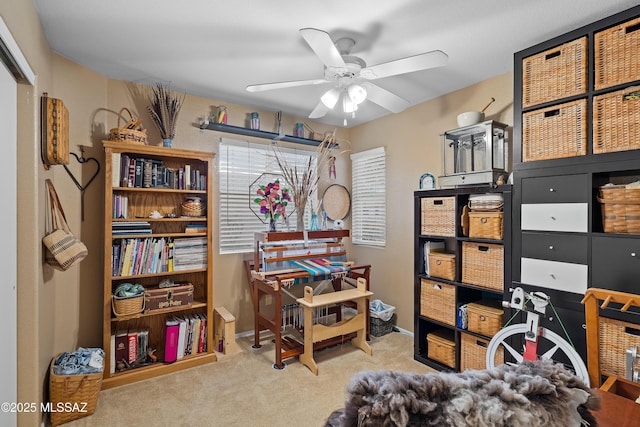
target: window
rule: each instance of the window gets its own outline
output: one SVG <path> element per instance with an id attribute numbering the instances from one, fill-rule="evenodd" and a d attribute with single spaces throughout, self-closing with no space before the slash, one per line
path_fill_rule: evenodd
<path id="1" fill-rule="evenodd" d="M 352 165 L 352 243 L 371 246 L 386 246 L 386 160 L 384 147 L 381 147 L 351 155 Z"/>
<path id="2" fill-rule="evenodd" d="M 221 254 L 248 252 L 254 251 L 254 233 L 267 230 L 268 225 L 262 222 L 251 209 L 253 194 L 248 193 L 252 183 L 264 173 L 273 174 L 273 179 L 277 178 L 281 173 L 273 150 L 270 145 L 221 138 L 218 151 L 219 173 L 219 245 Z M 292 149 L 280 147 L 279 151 L 286 157 L 287 164 L 298 166 L 302 168 L 306 167 L 310 156 L 315 160 L 316 150 Z M 295 229 L 297 212 L 292 200 L 287 207 L 288 223 L 291 228 Z M 311 203 L 307 203 L 304 221 L 309 222 Z M 281 185 L 286 185 L 281 177 L 280 178 Z M 314 205 L 317 206 L 317 201 L 313 200 Z"/>

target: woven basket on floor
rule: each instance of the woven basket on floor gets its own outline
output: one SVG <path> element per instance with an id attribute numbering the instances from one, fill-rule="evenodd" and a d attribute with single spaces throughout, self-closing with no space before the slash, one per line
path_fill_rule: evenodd
<path id="1" fill-rule="evenodd" d="M 56 375 L 54 372 L 54 363 L 60 355 L 58 355 L 53 360 L 50 367 L 49 392 L 49 399 L 53 409 L 50 415 L 52 425 L 57 426 L 82 417 L 88 416 L 94 413 L 97 405 L 98 398 L 102 383 L 103 373 L 101 372 L 90 374 L 66 375 Z"/>

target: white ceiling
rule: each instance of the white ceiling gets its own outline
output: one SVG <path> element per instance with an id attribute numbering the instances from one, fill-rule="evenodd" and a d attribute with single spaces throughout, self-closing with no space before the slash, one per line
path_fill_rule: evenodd
<path id="1" fill-rule="evenodd" d="M 357 41 L 352 54 L 361 57 L 369 66 L 438 49 L 449 55 L 449 63 L 444 67 L 376 80 L 376 84 L 400 96 L 415 105 L 513 69 L 513 53 L 636 5 L 638 0 L 314 0 L 310 1 L 290 0 L 181 0 L 33 0 L 51 47 L 58 54 L 110 78 L 152 85 L 156 82 L 170 83 L 172 89 L 203 97 L 260 109 L 282 112 L 295 117 L 306 117 L 315 107 L 321 94 L 330 88 L 331 84 L 281 89 L 258 93 L 246 92 L 246 85 L 261 83 L 323 78 L 323 65 L 298 32 L 300 28 L 310 27 L 327 31 L 334 40 L 347 35 Z M 349 128 L 391 113 L 366 100 L 348 123 Z M 342 127 L 344 114 L 337 109 L 318 121 Z"/>

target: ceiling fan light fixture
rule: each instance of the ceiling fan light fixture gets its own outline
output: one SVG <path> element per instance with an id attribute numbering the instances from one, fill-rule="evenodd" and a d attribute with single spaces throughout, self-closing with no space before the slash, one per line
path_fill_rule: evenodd
<path id="1" fill-rule="evenodd" d="M 351 101 L 357 105 L 361 104 L 365 100 L 367 96 L 367 92 L 365 88 L 358 84 L 352 84 L 347 88 L 347 92 Z"/>
<path id="2" fill-rule="evenodd" d="M 354 113 L 358 108 L 358 104 L 357 104 L 352 100 L 350 96 L 346 96 L 346 93 L 344 97 L 343 95 L 343 111 L 346 113 Z"/>
<path id="3" fill-rule="evenodd" d="M 337 88 L 333 88 L 322 95 L 321 100 L 322 102 L 327 108 L 332 109 L 334 108 L 340 96 L 340 92 Z"/>

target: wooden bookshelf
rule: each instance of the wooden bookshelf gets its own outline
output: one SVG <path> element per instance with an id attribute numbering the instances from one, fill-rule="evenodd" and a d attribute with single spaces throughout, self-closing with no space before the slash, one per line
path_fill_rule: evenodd
<path id="1" fill-rule="evenodd" d="M 201 217 L 182 216 L 181 205 L 186 196 L 199 197 L 207 207 L 212 198 L 213 167 L 214 153 L 107 141 L 103 141 L 105 152 L 105 192 L 103 306 L 103 346 L 105 353 L 103 388 L 109 388 L 146 379 L 211 362 L 216 360 L 213 341 L 213 307 L 212 290 L 213 274 L 212 241 L 210 232 L 186 232 L 187 224 L 203 224 L 208 231 L 213 229 L 211 209 L 206 209 Z M 114 273 L 112 247 L 125 239 L 203 239 L 207 240 L 206 265 L 179 271 L 140 271 L 136 274 L 126 275 Z M 160 281 L 166 278 L 179 282 L 190 282 L 193 286 L 193 304 L 186 306 L 116 317 L 112 308 L 112 294 L 117 285 L 125 282 L 140 284 L 146 289 L 157 288 Z M 184 169 L 186 164 L 201 177 L 207 177 L 198 180 L 198 186 L 186 188 L 170 188 L 166 186 L 136 187 L 125 186 L 120 178 L 122 155 L 149 160 L 172 170 Z M 198 353 L 194 352 L 172 363 L 164 363 L 165 323 L 168 318 L 191 314 L 206 315 L 207 323 L 205 338 L 205 351 Z M 156 350 L 157 362 L 150 365 L 112 372 L 112 335 L 117 330 L 142 330 L 149 330 L 149 347 Z M 112 225 L 124 222 L 139 223 L 148 222 L 151 228 L 151 234 L 136 232 L 124 235 L 112 233 Z M 126 218 L 114 218 L 114 199 L 115 195 L 127 196 Z M 149 218 L 151 211 L 158 211 L 164 215 L 160 218 Z"/>

